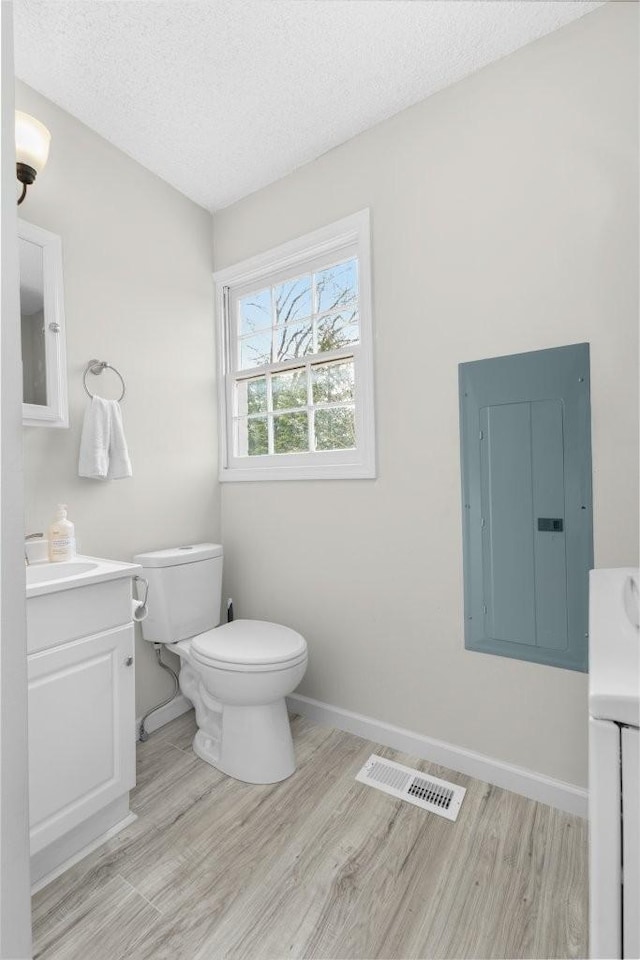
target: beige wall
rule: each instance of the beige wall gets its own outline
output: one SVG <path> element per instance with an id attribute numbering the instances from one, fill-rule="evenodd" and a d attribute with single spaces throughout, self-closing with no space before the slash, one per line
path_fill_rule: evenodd
<path id="1" fill-rule="evenodd" d="M 463 638 L 457 364 L 462 361 L 583 341 L 591 342 L 592 375 L 595 559 L 599 567 L 637 563 L 638 495 L 637 5 L 614 2 L 364 133 L 280 181 L 214 215 L 214 256 L 217 270 L 364 207 L 371 207 L 379 469 L 376 481 L 233 483 L 223 485 L 222 508 L 227 591 L 233 595 L 238 615 L 278 619 L 304 632 L 310 644 L 310 665 L 301 693 L 576 784 L 586 784 L 587 680 L 584 674 L 464 651 Z"/>
<path id="2" fill-rule="evenodd" d="M 219 537 L 219 509 L 212 303 L 211 216 L 75 119 L 23 84 L 17 83 L 16 107 L 36 116 L 52 131 L 50 161 L 20 208 L 21 217 L 61 235 L 63 248 L 70 414 L 70 430 L 24 428 L 27 531 L 42 531 L 51 522 L 57 502 L 67 502 L 81 552 L 117 559 L 130 559 L 135 552 Z M 77 478 L 79 435 L 87 399 L 82 388 L 83 368 L 92 357 L 108 360 L 122 372 L 128 388 L 122 409 L 133 469 L 133 478 L 105 483 Z M 168 693 L 171 681 L 156 666 L 151 646 L 137 639 L 137 706 L 139 714 Z M 92 387 L 108 391 L 108 371 L 99 379 L 90 377 Z"/>

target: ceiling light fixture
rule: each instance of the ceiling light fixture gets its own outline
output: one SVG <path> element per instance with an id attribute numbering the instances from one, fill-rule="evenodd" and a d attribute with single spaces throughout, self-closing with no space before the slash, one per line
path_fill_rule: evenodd
<path id="1" fill-rule="evenodd" d="M 21 204 L 25 198 L 28 186 L 34 182 L 38 173 L 41 172 L 47 162 L 51 137 L 49 130 L 39 121 L 26 113 L 16 111 L 15 120 L 16 156 L 17 178 L 23 185 L 22 192 L 17 202 Z"/>

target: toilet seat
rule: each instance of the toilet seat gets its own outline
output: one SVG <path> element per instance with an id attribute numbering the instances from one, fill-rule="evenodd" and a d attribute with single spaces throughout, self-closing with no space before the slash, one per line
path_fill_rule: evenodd
<path id="1" fill-rule="evenodd" d="M 225 670 L 248 672 L 286 669 L 305 660 L 307 656 L 307 647 L 305 639 L 295 631 L 284 626 L 266 621 L 248 620 L 236 620 L 193 637 L 190 642 L 190 653 L 195 660 L 205 665 Z"/>

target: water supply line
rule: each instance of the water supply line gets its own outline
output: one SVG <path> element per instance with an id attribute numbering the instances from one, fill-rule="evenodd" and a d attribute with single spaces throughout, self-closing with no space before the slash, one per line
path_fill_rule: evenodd
<path id="1" fill-rule="evenodd" d="M 154 643 L 155 654 L 159 666 L 173 677 L 174 689 L 170 696 L 151 709 L 142 717 L 139 728 L 139 740 L 143 742 L 147 741 L 149 737 L 149 733 L 145 730 L 145 723 L 149 716 L 172 701 L 177 695 L 179 688 L 179 681 L 178 676 L 173 669 L 162 661 L 161 652 L 163 644 L 158 643 Z"/>

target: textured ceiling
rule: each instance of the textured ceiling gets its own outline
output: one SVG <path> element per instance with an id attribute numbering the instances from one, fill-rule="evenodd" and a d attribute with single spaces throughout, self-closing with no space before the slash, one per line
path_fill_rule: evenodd
<path id="1" fill-rule="evenodd" d="M 497 59 L 589 12 L 601 3 L 576 0 L 324 0 L 145 0 L 15 0 L 16 75 L 208 210 L 222 207 L 278 178 L 369 127 Z"/>

